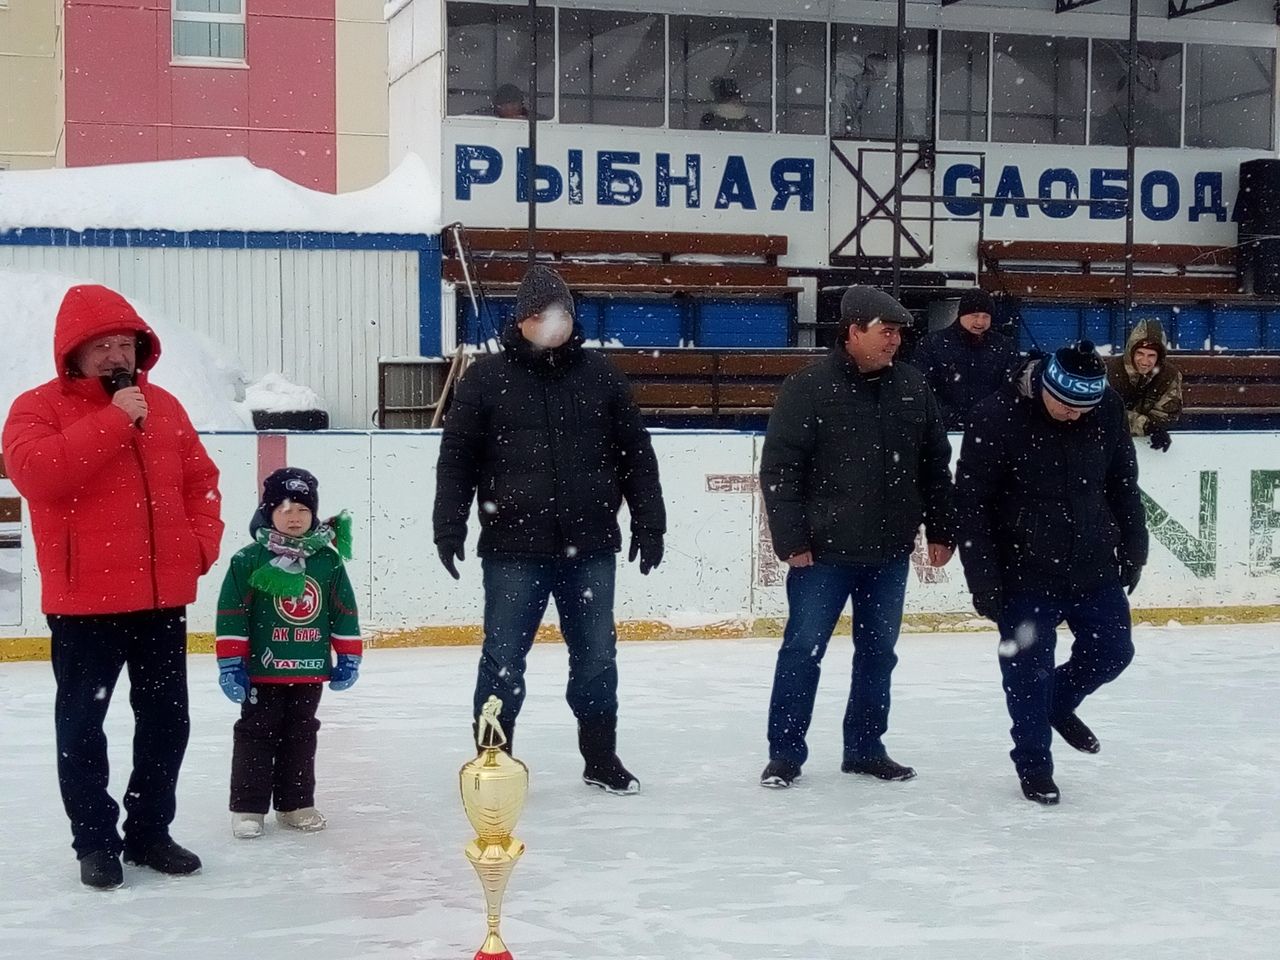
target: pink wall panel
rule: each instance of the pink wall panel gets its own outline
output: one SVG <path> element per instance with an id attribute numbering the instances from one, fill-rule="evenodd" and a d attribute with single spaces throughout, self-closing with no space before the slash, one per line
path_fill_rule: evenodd
<path id="1" fill-rule="evenodd" d="M 249 20 L 248 48 L 251 52 L 250 123 L 255 128 L 289 129 L 314 132 L 333 132 L 336 128 L 336 35 L 333 20 L 252 16 Z M 280 51 L 280 55 L 264 56 L 265 50 Z"/>
<path id="2" fill-rule="evenodd" d="M 170 0 L 61 0 L 66 10 L 67 164 L 74 166 L 114 162 L 240 154 L 310 188 L 336 190 L 336 57 L 335 0 L 249 0 L 246 30 L 247 69 L 171 66 Z"/>
<path id="3" fill-rule="evenodd" d="M 66 138 L 67 166 L 75 166 L 150 161 L 161 159 L 158 150 L 158 131 L 154 125 L 136 125 L 132 126 L 113 124 L 68 123 Z"/>
<path id="4" fill-rule="evenodd" d="M 267 167 L 294 181 L 310 188 L 332 192 L 336 190 L 336 135 L 251 130 L 249 134 L 249 159 L 258 166 Z"/>
<path id="5" fill-rule="evenodd" d="M 171 122 L 178 124 L 217 127 L 247 127 L 249 119 L 249 91 L 252 70 L 224 68 L 171 67 L 167 71 L 168 86 L 170 93 Z"/>

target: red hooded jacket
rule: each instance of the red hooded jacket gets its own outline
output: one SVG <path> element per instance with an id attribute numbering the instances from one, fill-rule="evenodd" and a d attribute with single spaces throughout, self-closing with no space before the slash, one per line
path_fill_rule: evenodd
<path id="1" fill-rule="evenodd" d="M 194 602 L 198 577 L 208 571 L 217 558 L 223 528 L 217 484 L 219 474 L 177 398 L 146 379 L 160 354 L 159 339 L 122 296 L 100 285 L 80 285 L 68 290 L 57 315 L 54 343 L 57 377 L 14 400 L 1 439 L 7 473 L 28 502 L 42 584 L 42 609 L 47 614 L 90 615 L 178 607 Z M 138 430 L 96 377 L 73 376 L 67 361 L 76 348 L 92 338 L 124 331 L 139 333 L 137 382 L 149 406 L 143 429 Z"/>

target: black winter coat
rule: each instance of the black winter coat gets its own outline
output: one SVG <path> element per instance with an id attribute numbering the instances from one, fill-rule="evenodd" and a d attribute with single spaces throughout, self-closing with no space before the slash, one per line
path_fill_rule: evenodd
<path id="1" fill-rule="evenodd" d="M 961 558 L 970 591 L 975 594 L 1002 588 L 1006 593 L 1022 590 L 1065 596 L 1088 592 L 1116 581 L 1121 563 L 1146 565 L 1149 538 L 1139 489 L 1136 458 L 1120 397 L 1108 387 L 1099 406 L 1075 422 L 1057 422 L 1048 415 L 1039 391 L 1039 360 L 1027 363 L 1015 381 L 977 406 L 971 413 L 957 470 L 957 504 L 960 517 Z"/>
<path id="2" fill-rule="evenodd" d="M 830 354 L 787 378 L 771 414 L 762 453 L 760 477 L 774 549 L 781 560 L 809 550 L 817 561 L 829 563 L 881 563 L 911 552 L 921 523 L 925 522 L 929 543 L 955 544 L 949 445 L 934 398 L 917 369 L 899 362 L 884 370 L 877 382 L 862 375 L 841 346 Z"/>
<path id="3" fill-rule="evenodd" d="M 1017 348 L 1013 340 L 991 329 L 980 339 L 969 333 L 957 321 L 947 328 L 928 334 L 909 361 L 923 372 L 937 400 L 947 429 L 951 431 L 963 431 L 968 413 L 979 402 L 985 399 L 1009 381 L 1018 358 Z"/>
<path id="4" fill-rule="evenodd" d="M 625 377 L 600 353 L 583 349 L 580 332 L 565 346 L 538 353 L 512 325 L 504 333 L 504 353 L 479 358 L 459 381 L 445 422 L 437 470 L 437 488 L 433 520 L 435 543 L 464 541 L 472 501 L 479 500 L 480 554 L 550 557 L 617 551 L 622 543 L 617 516 L 623 497 L 627 500 L 633 532 L 661 536 L 666 524 L 656 456 Z"/>

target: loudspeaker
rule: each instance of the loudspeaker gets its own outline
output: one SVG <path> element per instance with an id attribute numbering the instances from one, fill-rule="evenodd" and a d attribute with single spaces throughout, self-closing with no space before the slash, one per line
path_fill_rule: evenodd
<path id="1" fill-rule="evenodd" d="M 1241 238 L 1260 236 L 1280 236 L 1280 158 L 1262 158 L 1241 163 L 1239 172 L 1238 227 Z"/>

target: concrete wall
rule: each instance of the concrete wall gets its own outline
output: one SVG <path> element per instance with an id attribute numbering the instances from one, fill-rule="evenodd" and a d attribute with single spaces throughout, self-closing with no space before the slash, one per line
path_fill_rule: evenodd
<path id="1" fill-rule="evenodd" d="M 19 1 L 0 4 L 0 161 L 0 169 L 28 169 L 54 166 L 58 152 L 62 110 L 59 55 L 61 42 L 61 5 L 51 0 L 42 2 Z"/>

